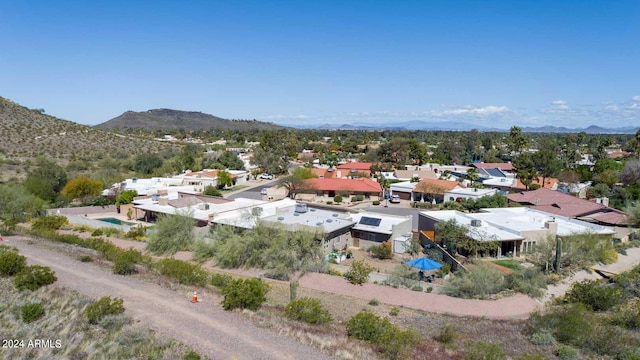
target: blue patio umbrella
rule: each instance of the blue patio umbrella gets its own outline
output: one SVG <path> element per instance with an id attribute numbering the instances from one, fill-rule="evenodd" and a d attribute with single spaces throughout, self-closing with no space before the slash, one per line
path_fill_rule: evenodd
<path id="1" fill-rule="evenodd" d="M 423 271 L 425 271 L 437 269 L 443 267 L 444 265 L 432 260 L 425 257 L 421 258 L 413 259 L 412 260 L 405 262 L 405 264 L 415 268 L 417 268 Z"/>

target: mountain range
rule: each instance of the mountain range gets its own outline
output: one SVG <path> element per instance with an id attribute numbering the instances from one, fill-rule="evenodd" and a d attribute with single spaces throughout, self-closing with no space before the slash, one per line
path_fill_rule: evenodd
<path id="1" fill-rule="evenodd" d="M 154 109 L 141 112 L 127 111 L 119 116 L 100 124 L 96 125 L 97 128 L 106 129 L 142 129 L 148 131 L 171 131 L 184 129 L 185 130 L 238 130 L 259 129 L 270 130 L 284 128 L 282 126 L 271 123 L 254 120 L 233 120 L 225 119 L 201 112 L 173 110 L 171 109 Z"/>
<path id="2" fill-rule="evenodd" d="M 309 125 L 305 124 L 283 124 L 283 125 L 300 129 L 305 129 L 348 130 L 401 130 L 416 131 L 420 130 L 429 131 L 469 131 L 473 129 L 484 132 L 508 132 L 509 128 L 484 127 L 462 122 L 432 122 L 417 120 L 412 121 L 380 123 L 375 124 L 358 122 L 350 124 L 344 124 L 340 125 L 332 124 L 317 125 L 313 124 Z M 606 128 L 593 125 L 583 128 L 571 128 L 551 126 L 531 127 L 521 127 L 522 132 L 533 133 L 575 133 L 584 132 L 588 134 L 614 134 L 618 133 L 627 134 L 635 134 L 639 128 L 630 126 L 617 128 Z"/>

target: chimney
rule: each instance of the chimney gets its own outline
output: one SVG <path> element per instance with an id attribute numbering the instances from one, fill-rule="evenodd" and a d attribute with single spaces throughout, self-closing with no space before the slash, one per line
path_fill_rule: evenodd
<path id="1" fill-rule="evenodd" d="M 160 197 L 158 200 L 158 205 L 168 205 L 168 197 Z"/>
<path id="2" fill-rule="evenodd" d="M 609 200 L 608 197 L 603 197 L 602 200 L 602 205 L 607 206 L 608 208 L 609 204 Z"/>
<path id="3" fill-rule="evenodd" d="M 555 218 L 552 218 L 552 219 L 545 222 L 544 227 L 548 230 L 549 234 L 555 237 L 557 234 L 558 227 L 558 223 L 555 220 Z"/>

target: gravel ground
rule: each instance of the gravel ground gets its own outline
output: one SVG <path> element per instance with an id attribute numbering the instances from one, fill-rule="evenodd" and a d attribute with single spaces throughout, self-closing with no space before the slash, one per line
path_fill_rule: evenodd
<path id="1" fill-rule="evenodd" d="M 249 319 L 223 310 L 220 305 L 220 297 L 211 293 L 201 293 L 198 297 L 202 301 L 196 304 L 190 303 L 192 292 L 179 293 L 130 277 L 118 276 L 94 264 L 81 262 L 67 255 L 49 249 L 41 241 L 19 236 L 5 237 L 4 244 L 16 246 L 23 255 L 27 256 L 29 263 L 47 266 L 56 272 L 58 279 L 56 285 L 76 290 L 95 299 L 105 296 L 123 298 L 127 314 L 137 320 L 166 335 L 190 346 L 200 353 L 214 359 L 328 359 L 332 357 L 311 346 L 295 342 L 288 338 L 255 326 Z"/>

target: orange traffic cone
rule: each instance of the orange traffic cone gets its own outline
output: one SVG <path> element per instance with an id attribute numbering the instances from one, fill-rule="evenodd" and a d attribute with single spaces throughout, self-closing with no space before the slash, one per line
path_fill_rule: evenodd
<path id="1" fill-rule="evenodd" d="M 191 302 L 193 303 L 197 303 L 198 302 L 197 293 L 195 289 L 194 290 Z"/>

